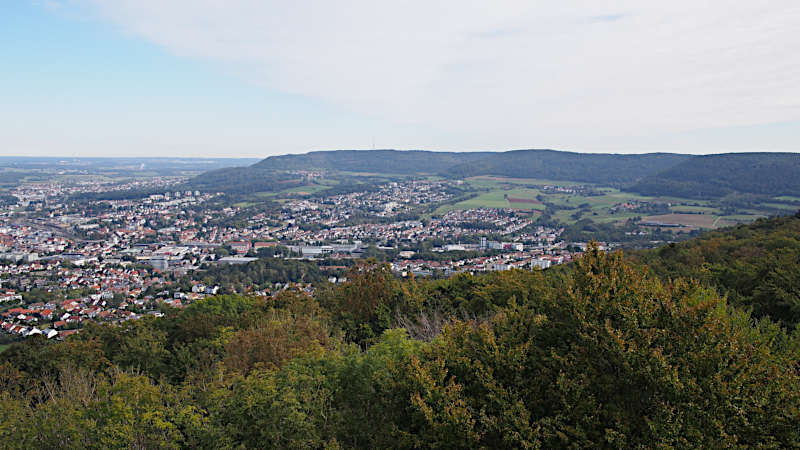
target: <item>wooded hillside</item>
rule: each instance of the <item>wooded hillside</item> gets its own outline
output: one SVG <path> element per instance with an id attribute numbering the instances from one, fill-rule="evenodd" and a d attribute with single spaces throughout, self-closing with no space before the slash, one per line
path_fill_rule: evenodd
<path id="1" fill-rule="evenodd" d="M 708 233 L 696 239 L 666 246 L 656 250 L 640 251 L 631 254 L 631 259 L 637 262 L 647 264 L 653 272 L 664 280 L 679 278 L 690 278 L 717 290 L 733 304 L 753 311 L 755 317 L 768 317 L 793 329 L 800 321 L 800 215 L 761 219 L 752 224 L 744 225 Z"/>
<path id="2" fill-rule="evenodd" d="M 771 196 L 788 195 L 797 195 L 800 191 L 800 153 L 732 153 L 727 154 L 696 156 L 642 180 L 631 187 L 632 191 L 646 195 L 697 198 L 715 198 L 738 192 Z"/>

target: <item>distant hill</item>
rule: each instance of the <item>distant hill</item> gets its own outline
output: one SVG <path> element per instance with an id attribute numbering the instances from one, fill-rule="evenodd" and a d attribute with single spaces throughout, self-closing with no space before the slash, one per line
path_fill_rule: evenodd
<path id="1" fill-rule="evenodd" d="M 274 170 L 260 168 L 255 166 L 236 167 L 212 170 L 189 180 L 184 187 L 188 189 L 209 192 L 223 192 L 229 194 L 248 194 L 258 192 L 264 192 L 277 191 L 303 185 L 304 182 L 302 178 Z"/>
<path id="2" fill-rule="evenodd" d="M 437 152 L 417 150 L 400 151 L 396 150 L 336 150 L 332 151 L 318 151 L 297 155 L 289 155 L 271 156 L 252 166 L 254 168 L 276 170 L 294 170 L 323 169 L 356 172 L 372 172 L 408 175 L 424 173 L 435 174 L 445 172 L 455 166 L 489 157 L 494 154 L 487 152 Z"/>
<path id="3" fill-rule="evenodd" d="M 285 155 L 269 157 L 251 167 L 262 169 L 287 170 L 312 169 L 324 169 L 357 172 L 373 172 L 403 174 L 431 173 L 456 177 L 467 177 L 479 175 L 492 175 L 523 178 L 540 178 L 598 183 L 630 183 L 692 158 L 688 155 L 661 153 L 638 155 L 590 154 L 549 150 L 517 150 L 505 152 L 449 152 L 381 150 L 358 151 L 354 150 L 338 150 L 334 151 L 318 151 L 300 155 Z"/>
<path id="4" fill-rule="evenodd" d="M 348 150 L 318 151 L 297 155 L 271 156 L 249 167 L 211 171 L 190 181 L 193 188 L 234 193 L 255 192 L 290 187 L 294 184 L 291 176 L 279 173 L 288 170 L 326 170 L 403 175 L 434 174 L 454 178 L 487 175 L 521 178 L 534 178 L 592 183 L 613 186 L 647 195 L 698 198 L 719 198 L 735 192 L 751 194 L 778 195 L 800 195 L 800 153 L 737 153 L 702 156 L 662 153 L 628 155 L 580 153 L 542 149 L 499 152 L 438 152 L 418 150 Z"/>
<path id="5" fill-rule="evenodd" d="M 647 195 L 669 195 L 681 197 L 698 198 L 721 197 L 736 192 L 770 195 L 800 195 L 800 153 L 728 153 L 693 157 L 634 184 L 630 189 L 635 192 Z"/>

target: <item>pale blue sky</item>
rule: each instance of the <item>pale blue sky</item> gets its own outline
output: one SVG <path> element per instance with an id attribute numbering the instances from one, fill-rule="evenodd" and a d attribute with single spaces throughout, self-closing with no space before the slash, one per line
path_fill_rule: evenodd
<path id="1" fill-rule="evenodd" d="M 374 2 L 274 2 L 190 0 L 8 0 L 0 6 L 0 155 L 141 156 L 261 156 L 338 148 L 420 148 L 438 150 L 500 150 L 516 148 L 553 148 L 580 151 L 712 153 L 726 151 L 797 151 L 800 144 L 800 52 L 795 32 L 800 26 L 800 11 L 794 2 L 775 1 L 764 7 L 719 8 L 723 1 L 699 7 L 688 1 L 654 11 L 635 2 L 571 2 L 555 7 L 548 2 L 463 2 L 409 2 L 376 6 Z"/>

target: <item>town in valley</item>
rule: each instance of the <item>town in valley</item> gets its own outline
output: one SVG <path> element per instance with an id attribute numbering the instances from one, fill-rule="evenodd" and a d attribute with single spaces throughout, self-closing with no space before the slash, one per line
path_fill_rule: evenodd
<path id="1" fill-rule="evenodd" d="M 5 162 L 0 205 L 0 293 L 1 337 L 8 341 L 36 335 L 59 339 L 76 332 L 91 321 L 115 323 L 164 313 L 165 308 L 181 308 L 208 295 L 229 294 L 272 295 L 288 288 L 312 292 L 324 284 L 345 282 L 348 271 L 367 261 L 387 265 L 396 276 L 445 278 L 455 274 L 513 270 L 544 270 L 572 261 L 593 240 L 603 249 L 621 247 L 652 247 L 692 237 L 705 230 L 792 211 L 800 199 L 790 197 L 767 199 L 756 205 L 671 196 L 643 195 L 611 184 L 497 176 L 444 176 L 428 173 L 364 173 L 327 167 L 277 170 L 249 175 L 253 167 L 223 168 L 235 161 L 180 161 L 171 165 L 152 160 L 30 161 L 18 158 Z M 235 180 L 250 176 L 260 179 L 254 184 Z"/>

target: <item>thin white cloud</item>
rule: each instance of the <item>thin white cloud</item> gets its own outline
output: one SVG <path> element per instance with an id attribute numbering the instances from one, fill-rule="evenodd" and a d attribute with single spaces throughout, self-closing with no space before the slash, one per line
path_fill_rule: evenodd
<path id="1" fill-rule="evenodd" d="M 622 1 L 400 1 L 128 0 L 79 0 L 90 6 L 99 16 L 180 55 L 214 61 L 236 70 L 250 81 L 277 90 L 320 99 L 348 110 L 405 124 L 423 125 L 445 133 L 476 137 L 476 142 L 527 142 L 533 145 L 589 142 L 599 136 L 646 136 L 708 128 L 746 126 L 800 120 L 800 3 L 795 0 L 750 1 L 746 2 L 682 0 L 664 2 Z"/>

